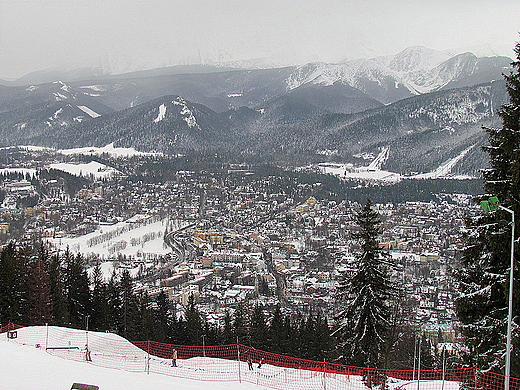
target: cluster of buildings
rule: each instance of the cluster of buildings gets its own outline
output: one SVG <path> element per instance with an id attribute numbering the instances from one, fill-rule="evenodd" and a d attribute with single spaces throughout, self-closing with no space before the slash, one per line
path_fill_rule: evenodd
<path id="1" fill-rule="evenodd" d="M 103 227 L 130 220 L 137 215 L 166 220 L 164 230 L 155 232 L 150 237 L 164 242 L 170 250 L 155 257 L 123 256 L 115 250 L 107 257 L 100 256 L 88 259 L 91 264 L 111 262 L 119 267 L 132 268 L 142 290 L 152 295 L 164 290 L 172 302 L 185 306 L 190 296 L 197 298 L 202 311 L 213 317 L 227 308 L 246 302 L 257 302 L 267 307 L 281 305 L 296 312 L 304 312 L 318 308 L 332 318 L 339 309 L 336 294 L 339 278 L 355 269 L 359 244 L 352 238 L 356 230 L 355 215 L 362 205 L 347 200 L 317 199 L 313 196 L 316 185 L 300 183 L 297 179 L 255 174 L 247 170 L 227 167 L 217 171 L 174 171 L 166 180 L 120 176 L 99 181 L 89 180 L 76 191 L 71 191 L 66 179 L 60 177 L 39 181 L 37 187 L 23 180 L 5 180 L 2 184 L 4 199 L 0 213 L 0 239 L 80 237 Z M 411 321 L 440 342 L 454 341 L 456 337 L 456 318 L 453 310 L 454 288 L 449 269 L 456 267 L 462 244 L 461 230 L 466 217 L 476 212 L 472 207 L 470 197 L 446 195 L 431 203 L 379 204 L 374 205 L 382 220 L 381 248 L 388 251 L 395 264 L 393 275 L 396 286 L 400 286 L 400 304 L 409 311 Z M 39 194 L 36 204 L 20 208 L 17 199 Z"/>

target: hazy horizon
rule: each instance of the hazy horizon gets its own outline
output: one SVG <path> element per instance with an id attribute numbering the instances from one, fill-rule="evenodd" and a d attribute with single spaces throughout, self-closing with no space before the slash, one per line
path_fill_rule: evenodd
<path id="1" fill-rule="evenodd" d="M 115 73 L 171 65 L 224 62 L 262 58 L 275 64 L 290 64 L 314 61 L 337 62 L 348 59 L 394 54 L 410 46 L 418 45 L 437 50 L 452 50 L 475 47 L 493 54 L 512 56 L 515 43 L 519 40 L 520 22 L 520 2 L 509 0 L 498 2 L 471 0 L 362 1 L 306 0 L 194 0 L 190 2 L 175 0 L 114 0 L 110 1 L 92 0 L 1 0 L 0 5 L 0 78 L 12 80 L 37 70 L 59 67 L 71 68 L 100 66 Z"/>

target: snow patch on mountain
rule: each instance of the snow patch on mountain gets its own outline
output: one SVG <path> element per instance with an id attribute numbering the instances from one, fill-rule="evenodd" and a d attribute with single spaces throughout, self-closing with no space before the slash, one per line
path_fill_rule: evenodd
<path id="1" fill-rule="evenodd" d="M 54 82 L 61 85 L 60 89 L 66 92 L 71 92 L 71 87 L 63 82 L 61 81 L 56 81 L 58 82 Z"/>
<path id="2" fill-rule="evenodd" d="M 166 106 L 163 104 L 162 103 L 159 107 L 159 110 L 158 115 L 154 120 L 154 121 L 152 122 L 157 123 L 161 121 L 165 118 L 166 110 Z"/>
<path id="3" fill-rule="evenodd" d="M 54 92 L 53 95 L 54 96 L 56 101 L 61 101 L 69 99 L 66 97 L 68 96 L 63 95 L 63 94 L 58 92 Z"/>
<path id="4" fill-rule="evenodd" d="M 308 83 L 317 84 L 328 86 L 332 85 L 338 81 L 351 85 L 355 84 L 355 75 L 361 64 L 359 61 L 353 61 L 346 64 L 337 64 L 315 63 L 308 64 L 296 67 L 295 71 L 290 75 L 286 81 L 287 90 L 290 91 Z"/>
<path id="5" fill-rule="evenodd" d="M 189 108 L 186 103 L 186 102 L 183 98 L 179 96 L 173 101 L 171 102 L 175 105 L 181 106 L 180 114 L 185 118 L 183 118 L 190 128 L 196 128 L 201 131 L 201 129 L 196 120 L 196 118 L 193 113 Z"/>
<path id="6" fill-rule="evenodd" d="M 398 73 L 399 77 L 401 77 L 409 89 L 417 93 L 422 94 L 427 93 L 442 88 L 462 74 L 467 64 L 473 62 L 473 64 L 465 70 L 471 72 L 476 71 L 475 66 L 476 57 L 470 53 L 464 53 L 448 59 L 440 64 L 430 69 L 417 69 Z"/>
<path id="7" fill-rule="evenodd" d="M 420 46 L 412 46 L 393 56 L 347 61 L 338 64 L 318 63 L 313 63 L 297 66 L 294 71 L 286 80 L 286 87 L 288 91 L 292 90 L 306 84 L 317 84 L 328 86 L 338 82 L 344 83 L 367 92 L 366 82 L 372 82 L 381 86 L 385 83 L 391 82 L 396 89 L 401 85 L 405 86 L 412 94 L 423 94 L 438 90 L 455 80 L 460 76 L 469 75 L 478 70 L 475 66 L 478 60 L 476 56 L 470 53 L 464 53 L 455 55 L 446 51 L 436 51 Z"/>
<path id="8" fill-rule="evenodd" d="M 418 88 L 423 83 L 433 77 L 427 73 L 451 57 L 446 52 L 439 52 L 415 45 L 393 56 L 368 59 L 359 59 L 336 64 L 317 63 L 298 66 L 295 71 L 286 81 L 288 91 L 307 83 L 329 85 L 340 82 L 356 87 L 360 87 L 364 79 L 381 85 L 385 78 L 394 79 L 394 84 L 397 89 L 400 84 L 406 85 L 413 93 L 425 93 Z M 430 81 L 427 86 L 432 90 L 440 86 Z"/>
<path id="9" fill-rule="evenodd" d="M 97 118 L 97 117 L 101 116 L 101 115 L 97 113 L 88 107 L 80 105 L 77 106 L 77 107 L 84 112 L 93 118 Z"/>
<path id="10" fill-rule="evenodd" d="M 68 125 L 68 122 L 58 117 L 62 112 L 63 114 L 63 108 L 59 108 L 58 110 L 54 112 L 54 113 L 50 118 L 49 116 L 48 120 L 44 122 L 50 127 L 54 126 L 55 125 L 64 126 Z"/>
<path id="11" fill-rule="evenodd" d="M 53 115 L 50 119 L 57 119 L 58 115 L 63 112 L 63 108 L 59 108 Z"/>
<path id="12" fill-rule="evenodd" d="M 107 86 L 101 85 L 90 85 L 86 86 L 82 86 L 78 88 L 86 89 L 90 89 L 97 92 L 102 92 L 107 90 L 108 88 Z"/>
<path id="13" fill-rule="evenodd" d="M 383 59 L 383 62 L 390 61 L 387 65 L 389 68 L 399 73 L 415 72 L 420 71 L 427 71 L 436 67 L 453 56 L 449 53 L 444 51 L 437 51 L 421 46 L 411 46 L 392 57 L 387 57 Z"/>

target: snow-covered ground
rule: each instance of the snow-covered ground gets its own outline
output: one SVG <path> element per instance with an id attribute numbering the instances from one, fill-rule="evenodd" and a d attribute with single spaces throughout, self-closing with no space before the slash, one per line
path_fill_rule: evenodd
<path id="1" fill-rule="evenodd" d="M 157 123 L 161 121 L 165 118 L 166 110 L 166 106 L 163 104 L 162 103 L 159 107 L 158 117 L 157 115 L 156 119 L 152 122 Z"/>
<path id="2" fill-rule="evenodd" d="M 0 361 L 2 361 L 2 373 L 0 377 L 0 388 L 8 390 L 27 390 L 32 389 L 45 390 L 70 389 L 73 383 L 79 383 L 97 385 L 100 390 L 141 390 L 145 389 L 162 390 L 182 389 L 187 390 L 259 390 L 267 388 L 248 383 L 228 382 L 200 381 L 154 373 L 138 372 L 129 372 L 117 367 L 111 368 L 100 367 L 84 361 L 76 361 L 64 359 L 45 352 L 43 348 L 35 348 L 35 343 L 22 346 L 19 342 L 7 341 L 6 334 L 0 334 Z M 18 334 L 23 335 L 25 329 L 19 329 Z M 40 343 L 41 347 L 46 344 Z"/>
<path id="3" fill-rule="evenodd" d="M 184 118 L 183 118 L 190 128 L 194 128 L 195 127 L 196 129 L 201 130 L 201 129 L 197 122 L 196 118 L 194 114 L 189 108 L 185 100 L 179 96 L 172 103 L 175 105 L 181 106 L 180 114 L 183 115 Z"/>
<path id="4" fill-rule="evenodd" d="M 97 179 L 109 178 L 121 173 L 118 170 L 103 164 L 96 161 L 92 161 L 88 163 L 80 163 L 76 164 L 66 163 L 54 163 L 49 165 L 50 168 L 63 171 L 71 174 L 76 176 L 80 176 L 87 177 L 92 176 Z"/>
<path id="5" fill-rule="evenodd" d="M 88 107 L 87 106 L 83 106 L 79 105 L 81 106 L 77 106 L 78 108 L 93 118 L 98 118 L 96 117 L 102 116 Z"/>
<path id="6" fill-rule="evenodd" d="M 69 247 L 69 249 L 75 253 L 81 253 L 86 255 L 90 253 L 97 254 L 103 258 L 115 258 L 120 254 L 129 257 L 145 259 L 159 255 L 164 255 L 172 252 L 164 243 L 163 236 L 166 228 L 167 218 L 156 221 L 151 220 L 147 222 L 138 224 L 133 224 L 126 222 L 122 222 L 112 225 L 102 225 L 94 232 L 81 236 L 72 238 L 68 237 L 49 239 L 54 245 L 64 248 Z"/>
<path id="7" fill-rule="evenodd" d="M 146 156 L 161 155 L 158 153 L 151 153 L 139 152 L 132 148 L 118 148 L 112 143 L 102 147 L 89 147 L 70 149 L 57 150 L 50 148 L 34 146 L 17 146 L 21 149 L 31 151 L 53 151 L 65 155 L 98 155 L 107 154 L 115 158 L 139 156 Z M 88 163 L 73 164 L 71 163 L 55 163 L 43 168 L 51 168 L 64 171 L 77 176 L 87 177 L 92 175 L 97 179 L 105 178 L 121 173 L 113 168 L 95 161 Z M 17 172 L 34 176 L 37 174 L 37 170 L 33 168 L 15 167 L 0 169 L 0 173 L 8 173 Z M 7 148 L 0 148 L 1 150 Z"/>
<path id="8" fill-rule="evenodd" d="M 23 174 L 24 175 L 35 176 L 37 175 L 37 171 L 36 169 L 28 168 L 23 168 L 19 167 L 21 168 L 1 168 L 0 170 L 0 174 L 19 173 Z"/>
<path id="9" fill-rule="evenodd" d="M 103 147 L 89 147 L 69 149 L 58 150 L 59 153 L 66 155 L 76 154 L 89 155 L 100 155 L 106 153 L 113 157 L 124 157 L 141 156 L 145 155 L 148 156 L 157 155 L 161 154 L 157 153 L 139 152 L 133 148 L 128 148 L 114 147 L 113 142 Z"/>
<path id="10" fill-rule="evenodd" d="M 468 176 L 456 176 L 451 173 L 456 164 L 462 160 L 466 155 L 475 145 L 473 145 L 463 151 L 458 155 L 453 158 L 446 161 L 433 171 L 426 173 L 408 176 L 402 176 L 401 174 L 383 170 L 381 170 L 381 167 L 388 157 L 389 148 L 383 148 L 379 155 L 366 167 L 355 167 L 351 164 L 323 163 L 317 165 L 321 173 L 334 175 L 346 180 L 358 180 L 374 182 L 392 183 L 396 183 L 404 179 L 437 179 L 441 178 L 462 179 L 468 179 Z"/>
<path id="11" fill-rule="evenodd" d="M 359 180 L 377 182 L 395 183 L 400 181 L 402 177 L 400 174 L 375 168 L 371 169 L 368 167 L 353 168 L 352 164 L 323 163 L 318 165 L 319 168 L 322 173 L 334 175 L 346 180 Z"/>
<path id="12" fill-rule="evenodd" d="M 248 371 L 247 362 L 205 357 L 199 357 L 188 359 L 177 359 L 178 367 L 171 367 L 171 360 L 149 355 L 121 337 L 114 334 L 94 332 L 49 326 L 36 326 L 17 329 L 17 339 L 8 340 L 5 333 L 0 335 L 0 358 L 2 362 L 2 375 L 0 375 L 0 388 L 14 390 L 36 389 L 40 390 L 69 389 L 74 382 L 100 386 L 100 390 L 184 389 L 245 390 L 274 388 L 288 390 L 296 389 L 367 390 L 360 376 L 347 375 L 280 367 L 265 364 L 260 368 Z M 446 381 L 435 381 L 409 382 L 390 378 L 387 384 L 390 390 L 428 390 L 433 389 L 456 390 L 460 388 L 459 383 Z M 90 352 L 91 361 L 86 362 L 86 344 Z"/>
<path id="13" fill-rule="evenodd" d="M 474 145 L 462 151 L 458 156 L 448 160 L 439 166 L 438 168 L 431 172 L 423 174 L 419 174 L 411 177 L 411 178 L 422 179 L 434 179 L 446 177 L 450 177 L 450 174 L 452 170 L 457 163 L 464 158 L 464 156 L 476 145 Z"/>

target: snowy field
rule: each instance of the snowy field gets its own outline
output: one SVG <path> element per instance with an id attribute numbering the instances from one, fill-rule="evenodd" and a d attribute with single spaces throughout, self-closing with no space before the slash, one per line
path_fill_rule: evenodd
<path id="1" fill-rule="evenodd" d="M 138 259 L 146 259 L 171 253 L 171 249 L 168 248 L 164 242 L 163 237 L 166 228 L 167 218 L 140 226 L 133 225 L 127 222 L 122 222 L 112 225 L 100 225 L 96 231 L 82 236 L 71 238 L 66 237 L 62 238 L 48 239 L 55 245 L 63 249 L 68 248 L 75 253 L 81 253 L 85 255 L 91 254 L 97 254 L 103 258 L 115 258 L 119 255 L 124 255 Z"/>
<path id="2" fill-rule="evenodd" d="M 140 152 L 132 148 L 128 148 L 114 147 L 114 142 L 103 147 L 85 147 L 81 148 L 69 149 L 58 150 L 59 153 L 66 155 L 78 154 L 87 155 L 95 155 L 108 154 L 113 157 L 123 157 L 142 156 L 146 156 L 161 155 L 160 153 L 144 152 Z"/>
<path id="3" fill-rule="evenodd" d="M 92 161 L 88 163 L 79 163 L 75 164 L 71 163 L 56 163 L 50 164 L 45 168 L 49 168 L 63 171 L 79 177 L 93 177 L 96 179 L 101 179 L 113 177 L 115 175 L 119 175 L 122 173 L 113 168 L 95 161 Z M 33 177 L 38 175 L 38 171 L 33 168 L 24 168 L 21 167 L 17 168 L 0 168 L 0 174 L 19 173 Z"/>
<path id="4" fill-rule="evenodd" d="M 48 165 L 50 168 L 63 171 L 76 176 L 80 176 L 87 177 L 92 176 L 96 179 L 100 179 L 109 178 L 117 174 L 120 174 L 120 172 L 113 168 L 100 163 L 96 161 L 92 161 L 88 163 L 79 163 L 75 164 L 67 163 L 56 163 Z"/>
<path id="5" fill-rule="evenodd" d="M 0 359 L 2 359 L 2 375 L 0 375 L 0 389 L 36 389 L 40 390 L 69 389 L 74 382 L 96 385 L 102 390 L 182 389 L 245 390 L 276 388 L 286 390 L 307 389 L 312 390 L 325 389 L 366 390 L 367 388 L 359 376 L 328 373 L 279 367 L 266 364 L 259 368 L 249 372 L 246 362 L 202 357 L 187 359 L 178 359 L 178 367 L 171 367 L 171 361 L 148 355 L 143 351 L 119 336 L 108 333 L 91 332 L 57 327 L 36 326 L 17 329 L 17 339 L 8 340 L 5 333 L 0 335 Z M 432 389 L 459 390 L 459 383 L 436 381 L 408 382 L 392 379 L 387 384 L 389 390 L 428 390 Z M 85 346 L 88 342 L 92 362 L 85 361 Z"/>
<path id="6" fill-rule="evenodd" d="M 345 180 L 356 180 L 373 182 L 394 183 L 400 182 L 403 179 L 434 179 L 445 178 L 458 179 L 462 180 L 472 178 L 468 176 L 459 176 L 451 174 L 454 168 L 466 155 L 475 145 L 473 145 L 463 151 L 455 157 L 446 161 L 433 171 L 426 173 L 407 176 L 403 176 L 397 173 L 381 170 L 381 166 L 385 163 L 389 153 L 389 148 L 383 148 L 379 155 L 366 167 L 355 167 L 351 164 L 322 163 L 317 166 L 321 173 L 333 175 Z"/>
<path id="7" fill-rule="evenodd" d="M 193 390 L 259 390 L 267 388 L 248 383 L 199 381 L 153 373 L 139 372 L 128 372 L 121 369 L 99 367 L 84 361 L 67 360 L 47 353 L 42 349 L 35 348 L 34 345 L 23 345 L 7 340 L 5 334 L 2 334 L 0 344 L 0 358 L 2 362 L 2 373 L 0 377 L 0 389 L 11 390 L 69 390 L 73 383 L 80 383 L 96 385 L 102 390 L 143 390 L 147 389 L 160 390 L 170 390 L 174 389 Z"/>
<path id="8" fill-rule="evenodd" d="M 401 181 L 402 179 L 401 175 L 393 172 L 376 169 L 368 169 L 368 167 L 352 168 L 352 164 L 341 164 L 326 163 L 322 164 L 318 164 L 321 173 L 334 175 L 346 180 L 357 180 L 377 182 L 395 183 Z"/>
<path id="9" fill-rule="evenodd" d="M 103 147 L 88 147 L 57 150 L 53 148 L 36 146 L 31 145 L 17 146 L 17 148 L 30 151 L 54 151 L 66 155 L 72 155 L 76 154 L 85 155 L 98 155 L 107 154 L 116 158 L 122 157 L 145 156 L 161 156 L 161 153 L 147 152 L 140 152 L 133 148 L 114 147 L 114 143 L 111 143 Z M 1 150 L 9 149 L 13 147 L 2 147 Z"/>

